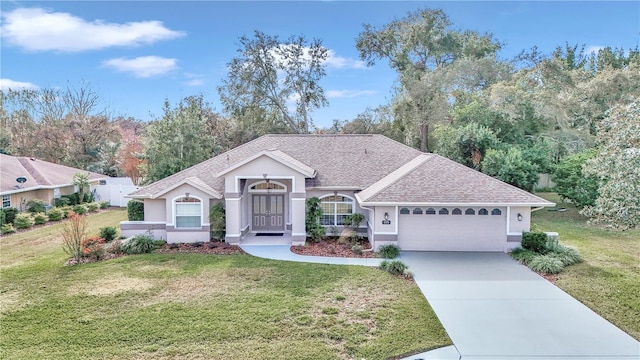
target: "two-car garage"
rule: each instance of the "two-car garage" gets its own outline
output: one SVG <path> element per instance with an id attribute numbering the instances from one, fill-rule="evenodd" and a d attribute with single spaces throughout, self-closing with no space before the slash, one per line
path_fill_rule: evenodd
<path id="1" fill-rule="evenodd" d="M 406 207 L 398 207 L 398 246 L 404 250 L 439 251 L 504 251 L 505 243 L 507 238 L 506 217 L 506 208 L 476 207 Z"/>

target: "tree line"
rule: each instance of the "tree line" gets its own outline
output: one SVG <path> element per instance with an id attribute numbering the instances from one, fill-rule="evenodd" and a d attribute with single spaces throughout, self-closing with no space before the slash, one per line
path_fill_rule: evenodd
<path id="1" fill-rule="evenodd" d="M 322 86 L 328 52 L 319 39 L 307 40 L 303 35 L 283 39 L 258 31 L 240 38 L 238 51 L 228 64 L 228 74 L 217 88 L 223 113 L 217 113 L 202 95 L 187 96 L 174 105 L 165 100 L 161 116 L 147 123 L 123 116 L 112 116 L 100 106 L 99 94 L 86 83 L 61 89 L 3 91 L 0 98 L 0 152 L 29 156 L 111 175 L 126 175 L 143 184 L 156 181 L 267 133 L 379 133 L 428 152 L 434 152 L 529 191 L 533 191 L 540 172 L 553 174 L 560 194 L 580 206 L 593 219 L 624 228 L 637 227 L 640 220 L 640 159 L 638 103 L 640 98 L 640 51 L 607 47 L 587 54 L 583 45 L 563 44 L 547 55 L 534 47 L 511 59 L 500 59 L 499 52 L 504 45 L 491 34 L 457 29 L 443 11 L 425 8 L 378 27 L 364 24 L 354 44 L 362 59 L 370 66 L 383 61 L 398 74 L 390 102 L 363 111 L 353 119 L 335 119 L 330 127 L 315 127 L 312 111 L 329 105 Z M 608 201 L 621 196 L 625 201 Z"/>

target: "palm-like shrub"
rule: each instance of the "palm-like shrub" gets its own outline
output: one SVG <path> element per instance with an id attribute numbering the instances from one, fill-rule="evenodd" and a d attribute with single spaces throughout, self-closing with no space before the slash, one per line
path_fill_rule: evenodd
<path id="1" fill-rule="evenodd" d="M 540 273 L 549 274 L 555 274 L 559 273 L 563 270 L 564 266 L 563 261 L 553 255 L 536 255 L 529 263 L 529 267 L 533 270 Z"/>
<path id="2" fill-rule="evenodd" d="M 518 248 L 513 249 L 511 253 L 511 256 L 516 260 L 525 265 L 528 265 L 532 259 L 538 255 L 537 253 L 531 250 L 520 247 L 516 247 Z"/>
<path id="3" fill-rule="evenodd" d="M 156 249 L 156 244 L 150 235 L 144 234 L 140 234 L 142 235 L 137 235 L 123 243 L 122 247 L 122 251 L 126 254 L 138 254 L 149 253 Z"/>
<path id="4" fill-rule="evenodd" d="M 557 244 L 549 247 L 549 254 L 561 260 L 565 267 L 567 266 L 582 262 L 582 258 L 578 250 L 572 247 Z"/>

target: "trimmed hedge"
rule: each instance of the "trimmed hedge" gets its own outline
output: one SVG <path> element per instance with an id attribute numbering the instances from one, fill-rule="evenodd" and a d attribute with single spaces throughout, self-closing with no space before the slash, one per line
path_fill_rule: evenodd
<path id="1" fill-rule="evenodd" d="M 41 212 L 33 214 L 34 224 L 37 225 L 46 223 L 49 220 L 47 215 L 44 213 Z"/>
<path id="2" fill-rule="evenodd" d="M 14 226 L 18 229 L 23 229 L 32 227 L 35 223 L 33 218 L 31 214 L 26 212 L 22 213 L 19 213 L 15 218 L 14 222 Z"/>
<path id="3" fill-rule="evenodd" d="M 388 259 L 392 259 L 397 257 L 400 253 L 400 250 L 398 246 L 389 244 L 391 245 L 384 245 L 380 247 L 379 246 L 378 252 L 377 252 L 380 257 Z"/>
<path id="4" fill-rule="evenodd" d="M 127 207 L 128 219 L 130 221 L 144 221 L 144 203 L 133 199 L 127 203 Z"/>
<path id="5" fill-rule="evenodd" d="M 64 217 L 64 213 L 63 209 L 59 208 L 54 208 L 50 210 L 49 210 L 47 214 L 50 221 L 58 221 L 63 219 Z"/>

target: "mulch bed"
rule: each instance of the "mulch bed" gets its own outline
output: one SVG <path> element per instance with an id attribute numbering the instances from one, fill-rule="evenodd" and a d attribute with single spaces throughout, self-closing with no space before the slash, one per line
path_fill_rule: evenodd
<path id="1" fill-rule="evenodd" d="M 232 245 L 222 242 L 206 242 L 199 244 L 184 243 L 174 244 L 165 244 L 155 251 L 155 253 L 169 254 L 176 253 L 189 253 L 212 254 L 226 255 L 239 254 L 246 254 L 238 245 Z"/>
<path id="2" fill-rule="evenodd" d="M 352 250 L 352 243 L 340 243 L 335 239 L 324 239 L 317 243 L 309 239 L 307 239 L 306 245 L 300 246 L 292 246 L 291 251 L 296 254 L 302 255 L 315 256 L 337 257 L 360 258 L 375 258 L 374 253 L 371 249 L 371 246 L 368 240 L 360 240 L 359 243 L 365 251 L 361 255 L 355 254 Z"/>

